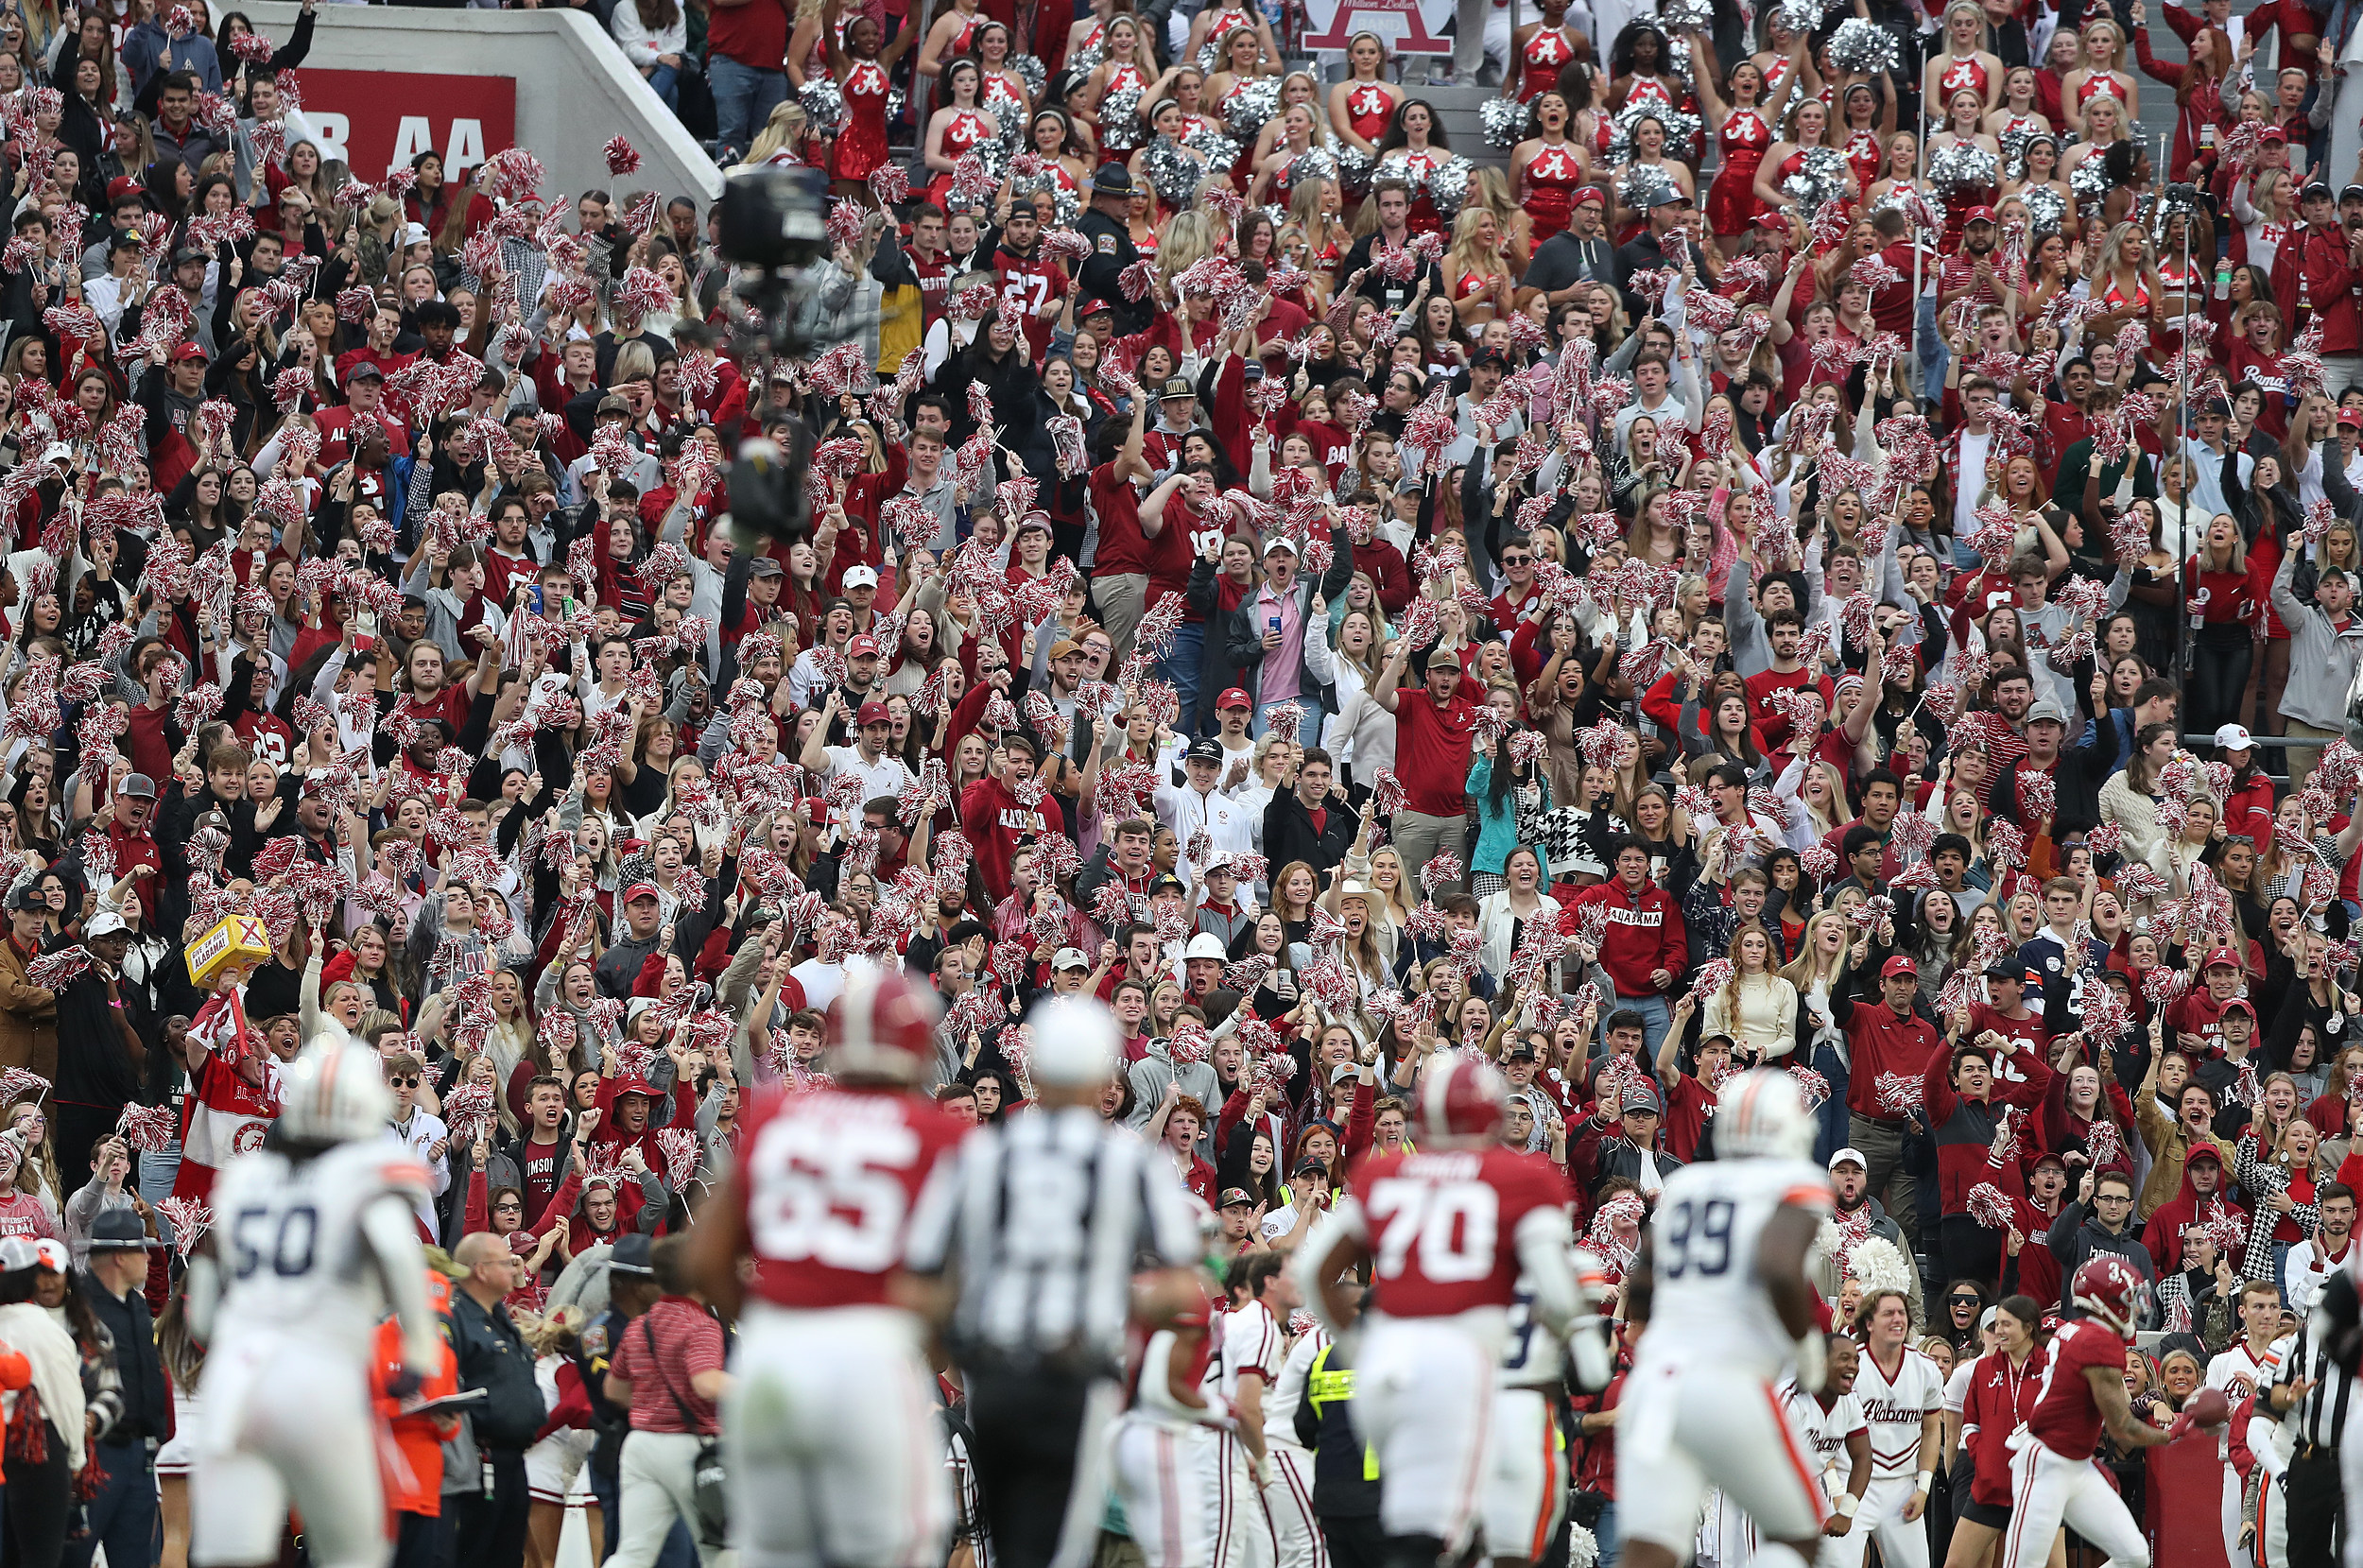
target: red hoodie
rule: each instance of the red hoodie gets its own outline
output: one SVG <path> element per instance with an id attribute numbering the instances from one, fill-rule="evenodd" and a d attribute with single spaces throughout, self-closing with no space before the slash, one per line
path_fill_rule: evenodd
<path id="1" fill-rule="evenodd" d="M 1572 905 L 1578 911 L 1596 905 L 1607 909 L 1608 922 L 1598 959 L 1611 975 L 1619 997 L 1649 997 L 1664 994 L 1650 976 L 1661 970 L 1679 977 L 1687 966 L 1686 933 L 1678 905 L 1668 893 L 1646 878 L 1637 891 L 1629 891 L 1620 877 L 1583 889 Z"/>
<path id="2" fill-rule="evenodd" d="M 2219 1180 L 2216 1193 L 2202 1197 L 2193 1183 L 2190 1164 L 2187 1160 L 2176 1196 L 2154 1211 L 2141 1238 L 2161 1276 L 2182 1270 L 2183 1238 L 2194 1226 L 2209 1222 L 2223 1215 L 2233 1217 L 2246 1236 L 2247 1214 L 2224 1196 L 2232 1175 L 2222 1167 L 2218 1154 Z"/>
<path id="3" fill-rule="evenodd" d="M 1065 826 L 1062 808 L 1046 791 L 1038 808 L 1022 806 L 1013 792 L 999 780 L 989 777 L 969 785 L 960 800 L 960 823 L 975 853 L 975 865 L 994 904 L 1011 895 L 1010 864 L 1023 840 L 1037 839 L 1045 833 L 1063 833 Z"/>

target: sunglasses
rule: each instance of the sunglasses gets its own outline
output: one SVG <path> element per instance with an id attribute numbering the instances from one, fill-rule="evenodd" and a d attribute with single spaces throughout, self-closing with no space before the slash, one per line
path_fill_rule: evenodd
<path id="1" fill-rule="evenodd" d="M 417 1076 L 399 1076 L 389 1077 L 388 1082 L 391 1087 L 417 1087 L 422 1079 Z"/>

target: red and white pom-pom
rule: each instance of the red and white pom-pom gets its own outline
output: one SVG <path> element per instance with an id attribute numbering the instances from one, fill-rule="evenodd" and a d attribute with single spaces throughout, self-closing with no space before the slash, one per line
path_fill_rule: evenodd
<path id="1" fill-rule="evenodd" d="M 1804 873 L 1818 882 L 1826 882 L 1836 874 L 1837 863 L 1837 853 L 1826 844 L 1814 844 L 1800 853 L 1800 865 Z"/>
<path id="2" fill-rule="evenodd" d="M 1444 852 L 1437 854 L 1423 865 L 1419 872 L 1419 879 L 1423 891 L 1432 899 L 1440 888 L 1457 883 L 1463 873 L 1463 862 L 1459 856 L 1449 852 Z"/>
<path id="3" fill-rule="evenodd" d="M 133 1102 L 124 1106 L 115 1129 L 136 1151 L 161 1155 L 179 1135 L 179 1117 L 171 1106 L 147 1106 Z"/>
<path id="4" fill-rule="evenodd" d="M 26 978 L 32 986 L 53 991 L 64 989 L 84 972 L 92 961 L 92 956 L 85 947 L 77 945 L 46 955 L 26 966 Z"/>
<path id="5" fill-rule="evenodd" d="M 1733 965 L 1727 959 L 1713 959 L 1700 967 L 1692 994 L 1706 998 L 1719 991 L 1732 980 L 1734 971 Z"/>
<path id="6" fill-rule="evenodd" d="M 209 1206 L 200 1199 L 175 1196 L 159 1200 L 153 1207 L 171 1225 L 173 1249 L 184 1262 L 211 1228 L 213 1215 Z"/>
<path id="7" fill-rule="evenodd" d="M 1809 1068 L 1791 1066 L 1787 1070 L 1797 1085 L 1808 1111 L 1817 1111 L 1830 1098 L 1830 1086 L 1825 1076 Z"/>
<path id="8" fill-rule="evenodd" d="M 604 161 L 611 175 L 619 178 L 630 175 L 640 168 L 643 161 L 640 153 L 625 136 L 618 135 L 607 141 L 602 149 Z"/>
<path id="9" fill-rule="evenodd" d="M 1985 1229 L 2000 1232 L 2008 1230 L 2015 1217 L 2015 1206 L 2009 1198 L 1992 1182 L 1982 1182 L 1974 1186 L 1967 1195 L 1966 1206 L 1969 1216 Z"/>
<path id="10" fill-rule="evenodd" d="M 1392 769 L 1380 768 L 1374 771 L 1370 809 L 1374 819 L 1385 820 L 1404 809 L 1406 799 L 1406 788 Z"/>
<path id="11" fill-rule="evenodd" d="M 2162 967 L 2149 970 L 2144 977 L 2143 987 L 2146 997 L 2154 1007 L 2170 1005 L 2188 991 L 2188 976 L 2185 971 Z"/>
<path id="12" fill-rule="evenodd" d="M 910 193 L 908 174 L 901 164 L 888 159 L 869 175 L 870 188 L 882 207 L 892 207 L 907 200 Z"/>
<path id="13" fill-rule="evenodd" d="M 0 1072 L 0 1105 L 26 1097 L 46 1098 L 52 1086 L 50 1080 L 26 1069 L 11 1067 Z"/>
<path id="14" fill-rule="evenodd" d="M 665 1165 L 663 1175 L 666 1186 L 676 1192 L 681 1191 L 695 1176 L 703 1154 L 697 1133 L 686 1127 L 668 1127 L 658 1129 L 654 1141 Z"/>
<path id="15" fill-rule="evenodd" d="M 1875 1095 L 1882 1110 L 1893 1115 L 1899 1115 L 1923 1107 L 1924 1087 L 1922 1076 L 1915 1074 L 1877 1074 L 1874 1083 Z"/>
<path id="16" fill-rule="evenodd" d="M 2098 1168 L 2130 1164 L 2127 1147 L 2120 1130 L 2113 1121 L 2104 1118 L 2094 1121 L 2089 1127 L 2085 1140 L 2085 1151 L 2093 1166 Z"/>
<path id="17" fill-rule="evenodd" d="M 496 1091 L 493 1084 L 468 1082 L 457 1086 L 442 1098 L 442 1115 L 454 1146 L 465 1148 L 491 1135 L 496 1117 Z"/>
<path id="18" fill-rule="evenodd" d="M 2027 846 L 2025 834 L 2009 818 L 1997 816 L 1987 819 L 1988 860 L 1998 870 L 2022 868 L 2027 864 Z"/>

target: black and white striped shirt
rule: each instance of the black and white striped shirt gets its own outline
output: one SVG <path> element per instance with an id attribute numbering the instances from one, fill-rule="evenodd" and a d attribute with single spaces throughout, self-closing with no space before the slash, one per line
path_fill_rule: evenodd
<path id="1" fill-rule="evenodd" d="M 2303 1323 L 2292 1339 L 2282 1341 L 2283 1354 L 2273 1384 L 2285 1387 L 2302 1379 L 2313 1379 L 2313 1384 L 2281 1418 L 2298 1447 L 2337 1448 L 2346 1421 L 2354 1380 L 2314 1338 L 2310 1326 Z"/>
<path id="2" fill-rule="evenodd" d="M 1198 1218 L 1168 1157 L 1127 1129 L 1112 1128 L 1088 1107 L 1032 1111 L 978 1130 L 962 1143 L 957 1161 L 940 1163 L 914 1210 L 906 1261 L 919 1274 L 956 1273 L 960 1287 L 950 1336 L 958 1352 L 1025 1358 L 1078 1355 L 1113 1366 L 1124 1353 L 1132 1276 L 1144 1255 L 1153 1266 L 1186 1266 L 1200 1253 Z"/>

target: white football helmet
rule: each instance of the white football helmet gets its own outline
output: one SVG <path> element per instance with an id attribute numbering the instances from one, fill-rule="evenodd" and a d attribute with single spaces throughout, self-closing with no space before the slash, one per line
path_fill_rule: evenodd
<path id="1" fill-rule="evenodd" d="M 1805 1159 L 1811 1156 L 1817 1127 L 1794 1077 L 1783 1071 L 1758 1068 L 1734 1077 L 1721 1087 L 1712 1130 L 1715 1154 L 1723 1159 L 1763 1158 Z"/>
<path id="2" fill-rule="evenodd" d="M 305 1048 L 282 1073 L 282 1112 L 278 1126 L 288 1139 L 318 1146 L 376 1138 L 384 1132 L 394 1110 L 393 1095 L 385 1083 L 379 1055 L 363 1047 L 321 1039 Z"/>
<path id="3" fill-rule="evenodd" d="M 1030 1009 L 1025 1021 L 1031 1034 L 1030 1078 L 1035 1085 L 1081 1088 L 1104 1083 L 1116 1072 L 1121 1054 L 1119 1030 L 1112 1012 L 1094 996 L 1073 995 L 1050 999 Z"/>

